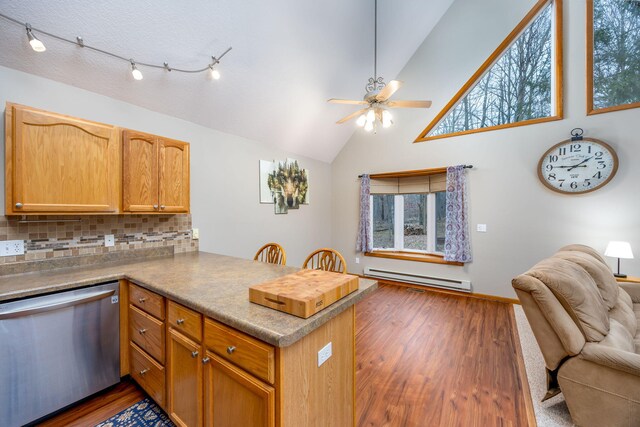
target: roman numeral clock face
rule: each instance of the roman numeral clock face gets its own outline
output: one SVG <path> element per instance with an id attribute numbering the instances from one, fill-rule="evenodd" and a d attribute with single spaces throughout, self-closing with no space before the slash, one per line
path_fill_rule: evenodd
<path id="1" fill-rule="evenodd" d="M 538 175 L 543 184 L 552 190 L 563 193 L 574 194 L 584 193 L 598 189 L 608 183 L 616 173 L 618 166 L 618 159 L 614 150 L 607 144 L 602 141 L 591 138 L 584 138 L 576 141 L 566 140 L 552 147 L 541 157 L 538 166 Z"/>

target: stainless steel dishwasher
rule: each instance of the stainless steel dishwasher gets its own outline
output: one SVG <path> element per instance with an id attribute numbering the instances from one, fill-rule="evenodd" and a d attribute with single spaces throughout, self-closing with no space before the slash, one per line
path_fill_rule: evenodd
<path id="1" fill-rule="evenodd" d="M 0 415 L 0 425 L 12 427 L 32 422 L 114 384 L 120 380 L 118 282 L 107 284 L 4 303 L 0 303 Z"/>

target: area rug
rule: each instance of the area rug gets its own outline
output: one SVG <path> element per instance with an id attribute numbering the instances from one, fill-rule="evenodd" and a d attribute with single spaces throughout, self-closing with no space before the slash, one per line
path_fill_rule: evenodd
<path id="1" fill-rule="evenodd" d="M 544 402 L 540 402 L 546 393 L 546 375 L 543 357 L 523 310 L 520 305 L 514 305 L 515 317 L 527 375 L 537 423 L 539 427 L 570 427 L 574 426 L 564 399 L 563 395 L 560 394 Z"/>
<path id="2" fill-rule="evenodd" d="M 163 410 L 154 403 L 149 397 L 138 402 L 96 426 L 97 427 L 175 427 Z"/>

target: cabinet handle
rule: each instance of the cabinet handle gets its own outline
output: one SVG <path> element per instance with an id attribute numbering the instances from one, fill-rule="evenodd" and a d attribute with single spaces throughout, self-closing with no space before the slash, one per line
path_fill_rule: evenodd
<path id="1" fill-rule="evenodd" d="M 205 364 L 209 363 L 210 362 L 210 358 L 208 357 L 206 357 L 202 359 L 202 363 Z"/>
<path id="2" fill-rule="evenodd" d="M 156 204 L 154 204 L 153 207 L 153 209 L 157 210 L 158 209 L 158 205 Z"/>
<path id="3" fill-rule="evenodd" d="M 236 347 L 234 346 L 228 346 L 226 352 L 227 350 L 227 353 L 231 355 L 236 349 Z"/>
<path id="4" fill-rule="evenodd" d="M 144 369 L 142 370 L 138 373 L 142 376 L 143 376 L 150 370 L 148 369 Z"/>
<path id="5" fill-rule="evenodd" d="M 139 330 L 139 334 L 144 335 L 146 332 L 148 330 L 144 328 Z"/>
<path id="6" fill-rule="evenodd" d="M 17 209 L 21 209 L 23 206 L 23 204 L 19 202 L 15 204 L 15 206 Z"/>
<path id="7" fill-rule="evenodd" d="M 182 319 L 177 319 L 176 321 L 177 325 L 180 325 L 184 324 L 185 320 L 184 318 L 180 318 Z"/>
<path id="8" fill-rule="evenodd" d="M 145 297 L 140 297 L 139 299 L 139 303 L 143 303 L 145 302 L 147 298 Z"/>
<path id="9" fill-rule="evenodd" d="M 165 205 L 161 205 L 160 208 L 160 209 L 164 210 L 166 206 Z"/>
<path id="10" fill-rule="evenodd" d="M 199 352 L 197 351 L 193 351 L 191 354 L 192 358 L 194 358 L 198 356 Z"/>

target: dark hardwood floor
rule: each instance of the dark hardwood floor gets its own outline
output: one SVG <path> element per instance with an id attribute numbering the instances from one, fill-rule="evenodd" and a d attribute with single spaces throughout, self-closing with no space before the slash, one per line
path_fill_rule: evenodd
<path id="1" fill-rule="evenodd" d="M 480 427 L 529 425 L 524 389 L 517 365 L 523 361 L 516 351 L 515 325 L 510 304 L 430 291 L 416 292 L 399 286 L 381 285 L 379 290 L 356 306 L 356 356 L 357 362 L 356 385 L 356 406 L 358 427 L 428 427 L 449 426 Z M 129 380 L 109 391 L 47 421 L 44 426 L 93 426 L 144 398 L 144 393 Z"/>
<path id="2" fill-rule="evenodd" d="M 358 426 L 528 426 L 528 416 L 523 388 L 518 371 L 518 362 L 512 327 L 512 306 L 504 303 L 427 291 L 420 293 L 402 287 L 381 285 L 379 290 L 358 304 L 356 313 L 356 406 Z"/>
<path id="3" fill-rule="evenodd" d="M 37 425 L 41 427 L 56 427 L 60 426 L 71 427 L 91 427 L 110 418 L 110 417 L 127 408 L 146 397 L 145 393 L 136 385 L 130 380 L 125 380 L 106 391 L 91 398 L 70 409 L 55 416 Z"/>

